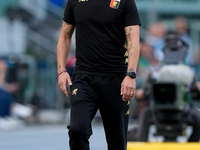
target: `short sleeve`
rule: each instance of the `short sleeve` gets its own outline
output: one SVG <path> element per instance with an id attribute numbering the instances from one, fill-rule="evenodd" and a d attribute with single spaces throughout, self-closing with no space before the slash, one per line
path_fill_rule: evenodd
<path id="1" fill-rule="evenodd" d="M 141 24 L 137 8 L 134 0 L 126 0 L 126 2 L 124 10 L 124 27 L 134 25 L 141 25 Z"/>
<path id="2" fill-rule="evenodd" d="M 66 5 L 64 13 L 63 20 L 64 21 L 70 24 L 75 25 L 76 25 L 76 22 L 74 16 L 73 8 L 72 4 L 72 0 L 68 0 Z"/>

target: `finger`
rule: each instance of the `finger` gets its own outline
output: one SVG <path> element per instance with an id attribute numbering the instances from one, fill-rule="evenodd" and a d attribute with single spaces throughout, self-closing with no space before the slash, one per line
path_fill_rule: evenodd
<path id="1" fill-rule="evenodd" d="M 66 95 L 66 92 L 62 83 L 57 84 L 59 85 L 59 87 L 64 94 Z"/>
<path id="2" fill-rule="evenodd" d="M 68 76 L 67 81 L 70 87 L 71 85 L 72 87 L 72 82 L 70 76 Z M 69 89 L 67 91 L 67 97 L 69 97 L 70 91 L 68 91 Z M 67 88 L 66 87 L 66 89 L 67 89 Z"/>
<path id="3" fill-rule="evenodd" d="M 64 94 L 68 97 L 69 97 L 69 95 L 66 87 L 66 83 L 63 83 L 62 86 L 62 90 Z"/>
<path id="4" fill-rule="evenodd" d="M 130 96 L 132 91 L 134 91 L 132 89 L 134 88 L 129 87 L 128 86 L 127 91 L 128 96 Z"/>
<path id="5" fill-rule="evenodd" d="M 58 85 L 61 90 L 62 90 L 62 83 L 58 82 Z"/>
<path id="6" fill-rule="evenodd" d="M 123 95 L 122 98 L 123 101 L 125 101 L 125 96 L 126 98 L 124 85 L 122 82 L 121 87 L 121 95 Z"/>
<path id="7" fill-rule="evenodd" d="M 130 98 L 133 98 L 134 94 L 135 96 L 135 91 L 132 89 L 130 93 Z"/>
<path id="8" fill-rule="evenodd" d="M 128 89 L 126 88 L 124 88 L 123 98 L 121 98 L 125 101 L 127 101 L 129 97 L 128 96 Z"/>
<path id="9" fill-rule="evenodd" d="M 70 86 L 72 85 L 72 82 L 69 76 L 67 80 L 67 81 Z"/>
<path id="10" fill-rule="evenodd" d="M 131 97 L 132 99 L 135 94 L 135 92 L 134 88 L 130 87 L 128 87 L 127 90 L 127 97 L 125 99 L 126 101 L 131 99 Z"/>
<path id="11" fill-rule="evenodd" d="M 124 101 L 126 101 L 126 96 L 127 95 L 123 94 L 122 99 Z"/>
<path id="12" fill-rule="evenodd" d="M 135 90 L 133 88 L 130 92 L 130 95 L 135 95 Z"/>
<path id="13" fill-rule="evenodd" d="M 130 87 L 127 87 L 127 99 L 130 99 L 132 96 L 131 92 L 132 94 L 132 89 L 134 88 Z"/>
<path id="14" fill-rule="evenodd" d="M 123 86 L 123 90 L 122 95 L 123 93 L 122 99 L 125 100 L 126 98 L 126 91 L 124 87 Z"/>
<path id="15" fill-rule="evenodd" d="M 122 82 L 121 87 L 121 95 L 123 95 L 124 91 L 124 87 Z"/>
<path id="16" fill-rule="evenodd" d="M 127 101 L 131 99 L 127 96 L 123 99 L 123 101 Z"/>

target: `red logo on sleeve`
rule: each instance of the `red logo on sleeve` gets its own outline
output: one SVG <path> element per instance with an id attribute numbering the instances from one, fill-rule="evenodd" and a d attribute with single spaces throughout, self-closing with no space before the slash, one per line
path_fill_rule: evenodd
<path id="1" fill-rule="evenodd" d="M 119 5 L 121 0 L 111 0 L 110 5 L 111 8 L 118 9 Z"/>

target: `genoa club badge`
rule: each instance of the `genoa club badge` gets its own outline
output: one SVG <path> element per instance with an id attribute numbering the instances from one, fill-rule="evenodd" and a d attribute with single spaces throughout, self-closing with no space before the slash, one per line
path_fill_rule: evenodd
<path id="1" fill-rule="evenodd" d="M 110 5 L 111 8 L 118 9 L 119 5 L 121 0 L 111 0 Z"/>

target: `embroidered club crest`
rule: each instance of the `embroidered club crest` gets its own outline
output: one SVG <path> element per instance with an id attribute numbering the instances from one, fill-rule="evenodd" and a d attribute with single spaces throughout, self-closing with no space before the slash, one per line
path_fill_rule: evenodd
<path id="1" fill-rule="evenodd" d="M 111 0 L 110 5 L 111 8 L 118 9 L 119 5 L 121 0 Z"/>

